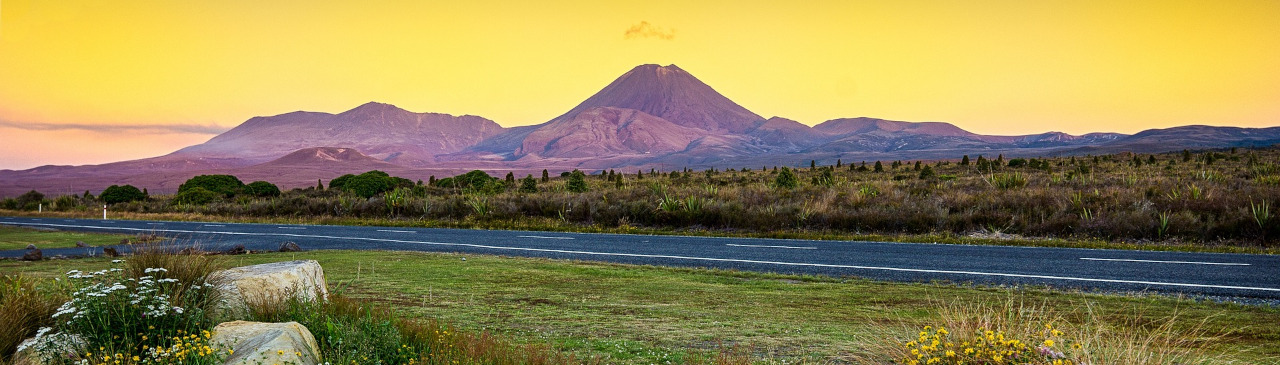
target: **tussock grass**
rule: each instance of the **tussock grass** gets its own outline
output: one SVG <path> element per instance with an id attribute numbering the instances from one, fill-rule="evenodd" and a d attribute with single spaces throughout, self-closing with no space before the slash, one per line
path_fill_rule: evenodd
<path id="1" fill-rule="evenodd" d="M 1272 355 L 1252 359 L 1247 353 L 1257 350 L 1251 347 L 1237 348 L 1223 352 L 1213 347 L 1231 341 L 1232 331 L 1220 332 L 1208 328 L 1213 316 L 1189 321 L 1175 308 L 1171 313 L 1154 315 L 1134 306 L 1118 313 L 1098 308 L 1095 303 L 1065 310 L 1045 300 L 1029 302 L 1023 298 L 1010 297 L 1002 302 L 959 303 L 936 301 L 937 319 L 922 327 L 916 322 L 885 322 L 868 329 L 867 346 L 853 351 L 846 359 L 856 363 L 885 364 L 911 363 L 920 352 L 925 354 L 920 364 L 933 355 L 943 360 L 940 364 L 984 364 L 988 362 L 963 360 L 966 349 L 980 347 L 976 344 L 997 335 L 998 340 L 1019 340 L 1034 357 L 1041 348 L 1064 353 L 1059 359 L 1065 364 L 1121 364 L 1144 365 L 1187 364 L 1246 364 L 1279 362 L 1280 357 Z M 1053 357 L 1037 357 L 1021 359 L 1030 364 L 1053 364 Z M 921 346 L 927 346 L 941 329 L 941 344 L 932 351 L 922 351 Z M 946 351 L 955 351 L 954 357 Z"/>
<path id="2" fill-rule="evenodd" d="M 19 274 L 5 274 L 0 276 L 0 330 L 0 363 L 6 363 L 17 346 L 24 340 L 34 335 L 40 327 L 46 327 L 52 324 L 51 316 L 62 302 L 61 297 L 55 293 L 45 292 L 38 292 L 34 280 Z"/>

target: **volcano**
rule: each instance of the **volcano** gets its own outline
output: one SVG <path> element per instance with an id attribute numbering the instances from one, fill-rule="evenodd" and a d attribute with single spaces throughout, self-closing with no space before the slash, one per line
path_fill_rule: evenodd
<path id="1" fill-rule="evenodd" d="M 412 112 L 386 103 L 370 102 L 337 114 L 301 111 L 253 118 L 208 141 L 163 156 L 91 166 L 44 166 L 20 171 L 0 170 L 0 196 L 13 196 L 35 188 L 49 193 L 97 191 L 111 184 L 133 184 L 158 193 L 172 192 L 185 179 L 198 174 L 222 173 L 277 182 L 286 188 L 304 186 L 343 174 L 378 169 L 417 179 L 476 169 L 498 173 L 522 172 L 648 168 L 668 169 L 808 164 L 811 159 L 824 164 L 845 161 L 952 159 L 965 155 L 1040 156 L 1124 152 L 1153 153 L 1179 150 L 1280 144 L 1280 127 L 1252 128 L 1189 126 L 1144 131 L 1137 134 L 1093 133 L 1077 136 L 1056 132 L 1017 136 L 978 135 L 946 122 L 907 122 L 865 117 L 832 119 L 813 126 L 782 117 L 764 118 L 731 100 L 680 67 L 648 64 L 634 67 L 567 112 L 542 124 L 505 128 L 481 116 Z"/>

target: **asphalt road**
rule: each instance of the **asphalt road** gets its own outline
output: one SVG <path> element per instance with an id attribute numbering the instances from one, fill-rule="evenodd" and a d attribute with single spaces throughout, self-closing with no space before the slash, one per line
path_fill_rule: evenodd
<path id="1" fill-rule="evenodd" d="M 939 281 L 993 285 L 1034 285 L 1104 291 L 1151 292 L 1264 299 L 1271 301 L 1280 299 L 1280 256 L 1237 254 L 1161 252 L 1118 250 L 866 242 L 570 233 L 517 231 L 227 223 L 0 217 L 0 224 L 74 231 L 136 234 L 153 232 L 185 244 L 195 243 L 208 250 L 219 250 L 242 244 L 251 250 L 276 250 L 283 241 L 294 241 L 305 249 L 390 250 L 467 253 L 554 258 L 687 267 L 704 267 L 750 271 L 859 277 L 895 281 Z M 67 249 L 43 249 L 45 256 L 101 254 L 101 248 L 71 248 Z M 20 257 L 26 250 L 0 251 L 0 257 Z"/>

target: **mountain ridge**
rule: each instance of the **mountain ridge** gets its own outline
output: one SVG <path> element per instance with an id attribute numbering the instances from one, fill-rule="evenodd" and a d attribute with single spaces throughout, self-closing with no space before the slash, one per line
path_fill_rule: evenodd
<path id="1" fill-rule="evenodd" d="M 390 104 L 371 101 L 338 113 L 295 111 L 272 116 L 256 116 L 205 142 L 152 158 L 82 166 L 41 166 L 24 170 L 0 170 L 0 195 L 18 194 L 31 187 L 76 185 L 78 181 L 156 184 L 156 193 L 175 186 L 171 180 L 197 172 L 245 173 L 297 181 L 285 173 L 294 171 L 311 177 L 363 168 L 396 170 L 410 175 L 427 171 L 464 171 L 477 168 L 497 172 L 510 170 L 573 169 L 595 170 L 619 168 L 741 167 L 762 164 L 791 165 L 798 161 L 952 159 L 965 155 L 1039 156 L 1121 152 L 1153 153 L 1185 149 L 1280 144 L 1280 127 L 1252 128 L 1193 125 L 1143 131 L 1132 135 L 1113 133 L 1070 134 L 1059 132 L 1006 136 L 976 134 L 947 122 L 908 122 L 868 117 L 834 118 L 811 126 L 779 116 L 764 118 L 736 103 L 678 66 L 647 64 L 634 67 L 565 113 L 540 124 L 507 128 L 480 116 L 412 112 Z"/>

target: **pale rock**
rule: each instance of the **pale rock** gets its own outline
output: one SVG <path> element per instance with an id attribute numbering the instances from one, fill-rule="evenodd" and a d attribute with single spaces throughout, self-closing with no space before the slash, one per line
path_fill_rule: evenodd
<path id="1" fill-rule="evenodd" d="M 216 285 L 217 294 L 222 303 L 220 308 L 230 311 L 232 316 L 247 313 L 249 304 L 277 304 L 295 298 L 304 301 L 327 300 L 327 289 L 322 267 L 315 260 L 299 260 L 238 267 L 213 273 L 210 281 Z"/>
<path id="2" fill-rule="evenodd" d="M 321 359 L 317 342 L 309 330 L 298 322 L 272 323 L 241 321 L 233 321 L 219 324 L 215 327 L 210 343 L 221 352 L 230 352 L 222 365 L 279 364 L 290 364 L 307 365 L 320 363 Z"/>

